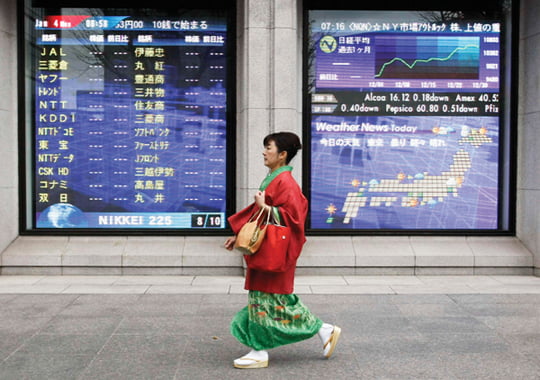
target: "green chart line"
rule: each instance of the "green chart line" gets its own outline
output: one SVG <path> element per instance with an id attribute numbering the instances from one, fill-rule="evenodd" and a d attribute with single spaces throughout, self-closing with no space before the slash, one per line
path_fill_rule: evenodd
<path id="1" fill-rule="evenodd" d="M 375 77 L 380 77 L 383 73 L 386 67 L 391 64 L 397 61 L 400 61 L 410 69 L 411 69 L 418 63 L 428 63 L 432 61 L 446 61 L 451 59 L 457 52 L 461 50 L 465 50 L 469 48 L 479 48 L 479 45 L 467 45 L 463 47 L 458 47 L 453 50 L 447 57 L 442 58 L 434 57 L 426 59 L 419 59 L 415 60 L 412 64 L 407 63 L 406 61 L 398 57 L 394 58 L 390 61 L 383 64 L 379 72 Z"/>

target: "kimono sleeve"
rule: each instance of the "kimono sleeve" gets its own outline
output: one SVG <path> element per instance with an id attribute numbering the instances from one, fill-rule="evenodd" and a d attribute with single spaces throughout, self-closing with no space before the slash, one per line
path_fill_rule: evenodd
<path id="1" fill-rule="evenodd" d="M 248 222 L 250 218 L 256 210 L 256 205 L 254 203 L 236 213 L 232 215 L 227 219 L 230 225 L 232 230 L 235 235 L 239 232 L 243 225 Z"/>

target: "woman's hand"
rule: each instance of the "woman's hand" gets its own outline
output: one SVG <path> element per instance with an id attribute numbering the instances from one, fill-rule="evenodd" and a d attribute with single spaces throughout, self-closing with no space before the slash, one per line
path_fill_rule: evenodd
<path id="1" fill-rule="evenodd" d="M 233 237 L 230 237 L 225 241 L 224 246 L 227 250 L 231 250 L 235 247 L 234 246 L 236 240 L 236 236 L 231 236 Z"/>
<path id="2" fill-rule="evenodd" d="M 254 195 L 255 202 L 259 208 L 268 208 L 268 207 L 265 202 L 265 191 L 259 191 Z"/>

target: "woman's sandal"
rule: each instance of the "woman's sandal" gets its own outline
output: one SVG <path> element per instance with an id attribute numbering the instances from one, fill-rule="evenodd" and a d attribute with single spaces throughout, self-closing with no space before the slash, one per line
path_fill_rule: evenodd
<path id="1" fill-rule="evenodd" d="M 234 367 L 237 368 L 245 369 L 264 368 L 268 367 L 268 360 L 259 360 L 247 357 L 242 357 L 240 358 L 235 360 L 234 363 Z"/>
<path id="2" fill-rule="evenodd" d="M 329 359 L 332 355 L 334 351 L 341 334 L 341 330 L 338 326 L 334 326 L 334 328 L 330 337 L 323 347 L 324 351 L 324 356 Z"/>

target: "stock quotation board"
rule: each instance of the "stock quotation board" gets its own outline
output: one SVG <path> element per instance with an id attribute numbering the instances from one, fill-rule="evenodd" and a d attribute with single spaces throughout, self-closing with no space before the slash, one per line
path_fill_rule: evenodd
<path id="1" fill-rule="evenodd" d="M 227 95 L 227 14 L 210 11 L 184 11 L 161 13 L 150 10 L 66 9 L 49 13 L 44 8 L 32 22 L 34 41 L 32 82 L 34 118 L 33 133 L 34 168 L 33 189 L 33 222 L 36 229 L 153 229 L 225 229 L 227 154 L 227 111 L 230 101 Z"/>
<path id="2" fill-rule="evenodd" d="M 387 11 L 326 11 L 312 10 L 309 14 L 308 30 L 310 63 L 308 77 L 310 157 L 310 228 L 328 230 L 388 229 L 393 230 L 490 230 L 498 228 L 499 206 L 499 157 L 501 109 L 501 21 L 497 19 L 472 22 L 442 20 L 437 12 Z"/>

